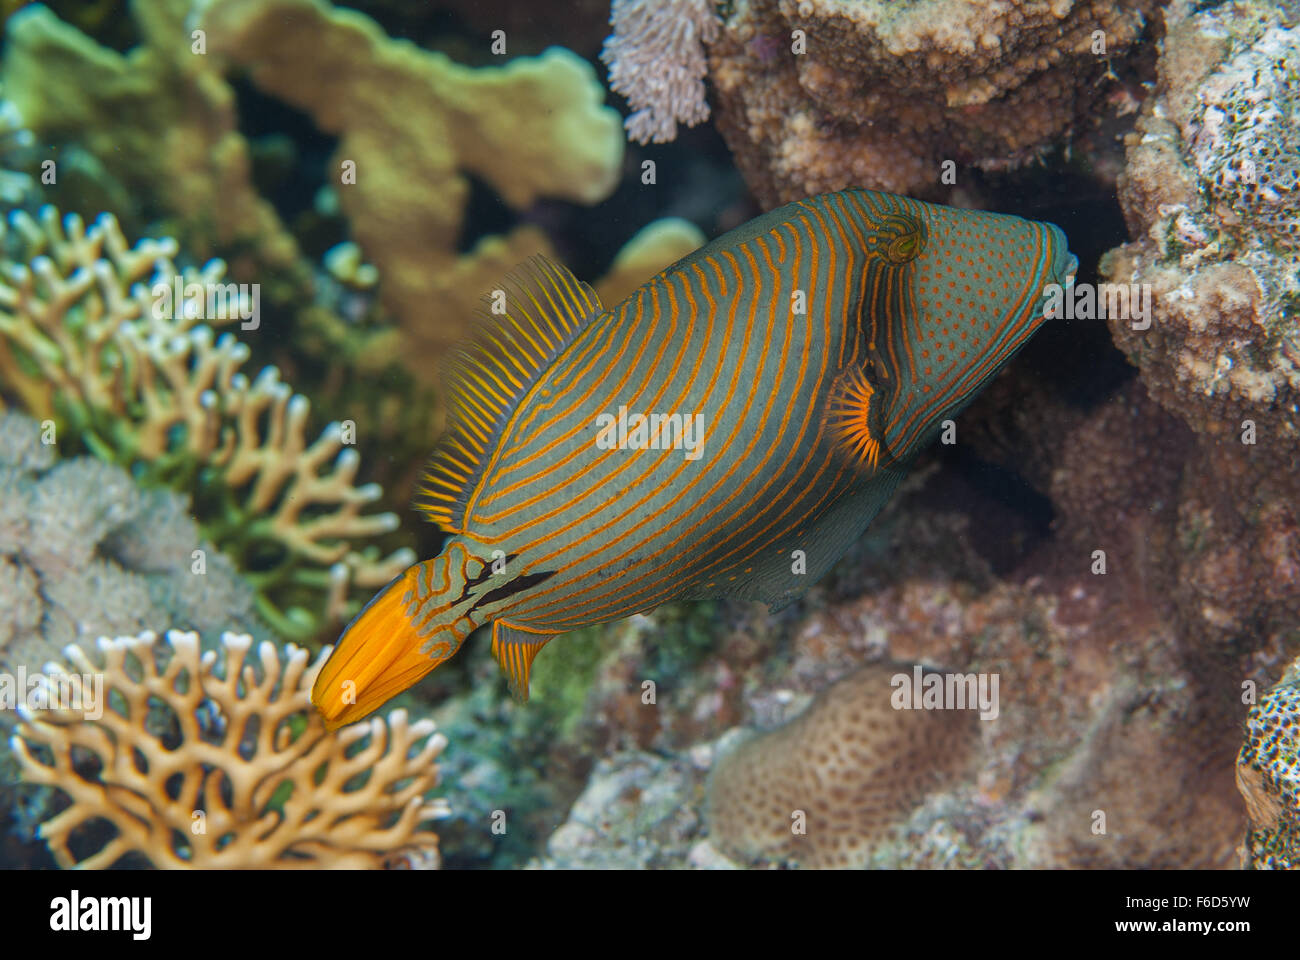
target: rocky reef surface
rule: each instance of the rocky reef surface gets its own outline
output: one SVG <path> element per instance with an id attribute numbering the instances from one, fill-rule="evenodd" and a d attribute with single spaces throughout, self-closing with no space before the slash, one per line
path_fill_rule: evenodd
<path id="1" fill-rule="evenodd" d="M 1297 854 L 1295 660 L 1300 651 L 1300 140 L 1300 26 L 1286 5 L 1268 3 L 799 0 L 619 0 L 605 63 L 632 116 L 626 142 L 597 73 L 608 5 L 578 3 L 561 39 L 517 2 L 449 3 L 437 15 L 383 0 L 336 7 L 322 0 L 132 0 L 130 18 L 79 19 L 32 4 L 8 19 L 0 123 L 0 190 L 8 223 L 0 244 L 0 631 L 4 666 L 43 662 L 69 642 L 190 628 L 215 652 L 226 630 L 320 647 L 415 545 L 427 556 L 438 536 L 396 524 L 438 418 L 433 371 L 491 281 L 534 251 L 576 259 L 607 302 L 760 207 L 853 185 L 1059 220 L 1081 257 L 1080 288 L 1101 280 L 1125 291 L 1127 309 L 1051 322 L 957 422 L 956 443 L 929 451 L 857 547 L 799 602 L 777 613 L 728 601 L 677 605 L 557 639 L 537 659 L 529 705 L 512 704 L 481 642 L 396 701 L 426 735 L 437 721 L 437 845 L 427 862 L 455 868 L 735 868 L 1294 867 Z M 260 328 L 226 317 L 151 318 L 136 288 L 155 277 L 262 285 Z M 997 679 L 995 710 L 898 711 L 891 696 L 918 675 Z M 34 863 L 35 828 L 52 808 L 3 755 L 4 859 Z M 692 28 L 655 29 L 659 11 L 682 13 Z M 205 590 L 192 590 L 194 551 L 207 557 Z"/>

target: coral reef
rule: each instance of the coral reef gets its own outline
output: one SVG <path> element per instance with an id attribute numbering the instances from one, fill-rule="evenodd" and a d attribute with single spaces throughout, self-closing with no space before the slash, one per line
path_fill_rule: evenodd
<path id="1" fill-rule="evenodd" d="M 254 590 L 239 578 L 230 561 L 201 539 L 184 497 L 168 491 L 139 489 L 124 469 L 85 456 L 55 462 L 55 446 L 41 443 L 41 425 L 16 413 L 0 414 L 0 665 L 11 672 L 19 665 L 35 671 L 68 644 L 170 624 L 215 637 L 223 627 L 265 633 L 254 613 Z"/>
<path id="2" fill-rule="evenodd" d="M 936 0 L 905 4 L 876 0 L 852 4 L 831 0 L 737 0 L 717 41 L 710 45 L 710 75 L 716 94 L 717 121 L 750 187 L 765 206 L 853 186 L 935 196 L 943 161 L 992 169 L 1014 168 L 1035 159 L 1054 142 L 1092 124 L 1107 91 L 1102 81 L 1141 34 L 1154 0 L 1090 0 L 1078 3 L 1041 3 L 1028 0 L 994 3 Z"/>
<path id="3" fill-rule="evenodd" d="M 545 856 L 529 865 L 537 869 L 642 869 L 683 868 L 693 863 L 701 826 L 698 811 L 702 805 L 703 771 L 688 758 L 667 758 L 630 750 L 598 760 L 585 789 L 570 808 L 567 820 L 548 838 Z M 724 866 L 720 856 L 707 865 Z"/>
<path id="4" fill-rule="evenodd" d="M 1300 449 L 1300 271 L 1296 270 L 1300 216 L 1292 139 L 1300 107 L 1295 79 L 1300 68 L 1300 28 L 1283 26 L 1273 5 L 1256 3 L 1196 11 L 1180 4 L 1166 10 L 1167 34 L 1156 88 L 1127 143 L 1128 165 L 1118 193 L 1134 240 L 1108 253 L 1100 266 L 1108 281 L 1150 288 L 1152 311 L 1149 326 L 1122 315 L 1107 318 L 1115 343 L 1135 363 L 1152 398 L 1191 427 L 1199 441 L 1189 457 L 1179 498 L 1180 566 L 1176 580 L 1182 623 L 1210 647 L 1239 643 L 1242 633 L 1268 635 L 1300 622 L 1300 482 L 1294 468 Z"/>
<path id="5" fill-rule="evenodd" d="M 902 671 L 910 682 L 911 668 L 876 664 L 859 670 L 822 691 L 807 711 L 781 728 L 750 739 L 723 756 L 715 766 L 709 786 L 710 841 L 738 861 L 787 858 L 809 867 L 864 867 L 885 830 L 931 793 L 959 778 L 970 765 L 977 736 L 975 714 L 966 710 L 901 710 L 891 702 L 898 692 L 890 679 Z"/>
<path id="6" fill-rule="evenodd" d="M 62 219 L 48 206 L 38 222 L 17 211 L 10 221 L 25 249 L 18 261 L 5 262 L 0 291 L 0 383 L 34 415 L 63 419 L 65 435 L 76 436 L 103 459 L 146 468 L 149 479 L 195 492 L 196 506 L 205 513 L 205 531 L 249 576 L 261 593 L 260 611 L 280 633 L 305 636 L 319 629 L 323 616 L 342 617 L 347 586 L 375 587 L 387 582 L 414 559 L 406 548 L 381 559 L 357 542 L 395 529 L 396 515 L 361 512 L 381 495 L 377 485 L 354 485 L 360 458 L 346 446 L 343 424 L 330 424 L 310 446 L 304 437 L 311 405 L 280 382 L 277 369 L 268 366 L 252 382 L 238 370 L 250 353 L 233 335 L 215 336 L 208 323 L 229 323 L 255 317 L 243 286 L 223 283 L 224 263 L 212 261 L 200 271 L 175 268 L 176 241 L 144 240 L 130 248 L 113 218 L 106 215 L 88 228 L 76 215 Z M 314 593 L 316 613 L 302 607 L 282 613 L 269 593 L 297 588 L 294 604 Z"/>
<path id="7" fill-rule="evenodd" d="M 1246 723 L 1246 735 L 1237 759 L 1236 781 L 1250 813 L 1251 826 L 1243 846 L 1244 865 L 1259 869 L 1300 869 L 1300 658 L 1288 667 L 1280 682 L 1267 692 L 1251 710 Z"/>
<path id="8" fill-rule="evenodd" d="M 716 40 L 721 25 L 710 0 L 613 0 L 610 21 L 614 31 L 605 43 L 601 58 L 609 68 L 609 88 L 626 96 L 633 111 L 623 122 L 631 141 L 662 143 L 676 139 L 678 123 L 691 127 L 708 119 L 709 111 L 703 81 L 708 69 L 703 43 Z"/>
<path id="9" fill-rule="evenodd" d="M 309 665 L 308 652 L 290 645 L 281 656 L 269 642 L 253 651 L 250 637 L 224 634 L 220 651 L 201 654 L 197 636 L 172 630 L 161 644 L 153 633 L 99 641 L 100 664 L 78 646 L 68 649 L 69 666 L 44 678 L 48 708 L 25 706 L 12 744 L 27 782 L 57 787 L 71 798 L 71 804 L 42 824 L 39 831 L 62 867 L 96 868 L 143 859 L 159 868 L 236 868 L 438 866 L 438 838 L 425 824 L 447 813 L 443 804 L 424 797 L 438 782 L 436 759 L 447 742 L 428 719 L 411 723 L 403 710 L 329 734 L 309 703 L 309 690 L 325 654 Z M 103 674 L 103 691 L 92 690 L 91 676 Z M 106 820 L 112 835 L 95 827 Z"/>
<path id="10" fill-rule="evenodd" d="M 1283 28 L 1270 4 L 1249 4 L 1188 14 L 1185 8 L 1171 7 L 1158 84 L 1128 141 L 1128 166 L 1120 181 L 1120 198 L 1134 241 L 1110 252 L 1101 269 L 1113 283 L 1150 285 L 1154 317 L 1148 330 L 1122 316 L 1108 318 L 1115 343 L 1130 357 L 1155 398 L 1206 437 L 1237 441 L 1245 419 L 1254 419 L 1261 449 L 1271 449 L 1281 462 L 1300 448 L 1300 423 L 1295 410 L 1300 391 L 1300 273 L 1295 266 L 1300 243 L 1300 171 L 1294 134 L 1300 119 L 1300 27 Z"/>
<path id="11" fill-rule="evenodd" d="M 249 143 L 238 131 L 234 92 L 216 70 L 215 58 L 205 55 L 190 39 L 190 0 L 131 0 L 131 14 L 143 42 L 124 55 L 97 43 L 38 3 L 17 12 L 7 23 L 3 75 L 5 94 L 32 133 L 42 142 L 59 145 L 56 160 L 65 179 L 63 188 L 95 204 L 115 195 L 140 199 L 145 216 L 170 216 L 184 245 L 201 257 L 239 253 L 234 270 L 241 280 L 250 280 L 253 269 L 290 274 L 297 268 L 298 246 L 269 203 L 258 194 L 253 184 Z M 128 206 L 113 206 L 125 217 Z"/>
<path id="12" fill-rule="evenodd" d="M 316 0 L 209 0 L 201 15 L 212 55 L 244 70 L 261 90 L 309 113 L 321 130 L 340 137 L 334 160 L 339 202 L 367 259 L 379 269 L 382 301 L 399 320 L 406 340 L 402 354 L 423 367 L 464 336 L 480 296 L 518 263 L 551 247 L 539 230 L 525 226 L 481 239 L 468 253 L 456 249 L 470 193 L 469 173 L 490 184 L 513 209 L 523 209 L 543 195 L 593 204 L 607 196 L 617 183 L 623 149 L 616 112 L 600 105 L 603 94 L 588 63 L 558 47 L 536 58 L 516 58 L 502 67 L 468 68 L 403 41 L 389 39 L 369 17 Z"/>

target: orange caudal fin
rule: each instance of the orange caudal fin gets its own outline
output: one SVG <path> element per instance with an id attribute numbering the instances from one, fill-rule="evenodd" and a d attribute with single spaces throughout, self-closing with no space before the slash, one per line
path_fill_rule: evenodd
<path id="1" fill-rule="evenodd" d="M 463 621 L 439 623 L 437 597 L 429 598 L 431 582 L 437 579 L 432 566 L 446 562 L 441 557 L 412 566 L 378 593 L 345 629 L 336 648 L 313 683 L 311 701 L 330 731 L 364 718 L 388 700 L 415 684 L 443 661 L 453 655 L 473 627 Z M 421 594 L 435 603 L 420 603 Z"/>
<path id="2" fill-rule="evenodd" d="M 492 652 L 508 679 L 511 692 L 516 702 L 523 703 L 528 701 L 531 667 L 534 659 L 543 646 L 557 634 L 546 632 L 538 632 L 499 620 L 493 622 Z"/>

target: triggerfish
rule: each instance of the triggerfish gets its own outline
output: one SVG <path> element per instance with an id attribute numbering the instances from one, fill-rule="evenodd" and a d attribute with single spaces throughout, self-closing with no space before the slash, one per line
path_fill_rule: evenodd
<path id="1" fill-rule="evenodd" d="M 450 535 L 439 555 L 413 565 L 375 596 L 346 629 L 315 683 L 311 700 L 331 729 L 358 720 L 450 658 L 474 630 L 491 623 L 491 646 L 517 698 L 526 699 L 532 662 L 545 643 L 567 631 L 652 610 L 669 601 L 723 596 L 766 601 L 774 611 L 800 595 L 845 552 L 885 503 L 916 456 L 1042 325 L 1048 287 L 1071 284 L 1077 264 L 1059 227 L 1014 216 L 944 207 L 877 192 L 851 190 L 788 203 L 721 236 L 658 274 L 616 306 L 604 308 L 591 288 L 548 259 L 535 257 L 484 298 L 482 330 L 453 358 L 446 387 L 447 428 L 430 461 L 416 506 Z"/>

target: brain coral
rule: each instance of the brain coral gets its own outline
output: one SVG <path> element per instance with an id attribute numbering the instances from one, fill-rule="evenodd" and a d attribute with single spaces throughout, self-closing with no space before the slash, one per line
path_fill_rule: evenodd
<path id="1" fill-rule="evenodd" d="M 1019 166 L 1090 118 L 1101 98 L 1110 62 L 1140 37 L 1153 0 L 1087 0 L 1080 2 L 929 0 L 906 4 L 877 0 L 738 0 L 721 36 L 710 48 L 718 122 L 751 188 L 766 206 L 855 185 L 909 194 L 935 189 L 944 159 L 991 169 Z M 794 52 L 795 30 L 804 31 L 805 53 Z M 1103 34 L 1105 53 L 1094 52 Z"/>
<path id="2" fill-rule="evenodd" d="M 738 860 L 791 858 L 807 868 L 864 867 L 876 842 L 931 791 L 945 787 L 970 766 L 977 742 L 975 714 L 967 710 L 898 710 L 891 705 L 891 677 L 903 670 L 910 678 L 911 668 L 866 666 L 824 690 L 808 710 L 780 729 L 749 739 L 721 758 L 709 785 L 709 827 L 713 843 Z M 806 833 L 797 833 L 799 811 L 806 816 Z"/>
<path id="3" fill-rule="evenodd" d="M 1281 681 L 1263 696 L 1250 712 L 1246 724 L 1246 736 L 1237 760 L 1237 783 L 1250 811 L 1251 827 L 1244 850 L 1246 864 L 1259 869 L 1300 869 L 1300 658 L 1290 665 Z"/>
<path id="4" fill-rule="evenodd" d="M 13 413 L 0 415 L 0 664 L 37 669 L 69 643 L 170 624 L 212 632 L 234 625 L 263 632 L 254 611 L 254 591 L 238 576 L 229 560 L 201 539 L 184 497 L 167 491 L 139 489 L 125 470 L 85 456 L 57 461 L 52 445 L 41 444 L 41 427 L 32 419 Z M 202 566 L 196 566 L 196 551 L 202 551 Z"/>

